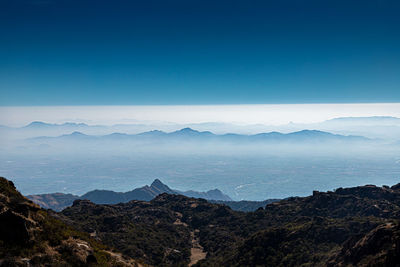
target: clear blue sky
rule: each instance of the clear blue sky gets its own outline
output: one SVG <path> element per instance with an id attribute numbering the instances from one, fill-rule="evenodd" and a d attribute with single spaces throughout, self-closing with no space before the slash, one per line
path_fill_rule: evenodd
<path id="1" fill-rule="evenodd" d="M 400 102 L 400 1 L 303 0 L 293 1 L 222 1 L 194 0 L 174 1 L 131 1 L 11 0 L 0 0 L 0 105 L 67 105 L 198 104 L 283 103 L 372 102 Z"/>

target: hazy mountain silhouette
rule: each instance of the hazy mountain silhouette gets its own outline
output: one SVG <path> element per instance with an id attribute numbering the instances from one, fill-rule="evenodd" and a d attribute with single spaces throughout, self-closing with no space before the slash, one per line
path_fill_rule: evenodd
<path id="1" fill-rule="evenodd" d="M 54 128 L 58 128 L 77 127 L 75 128 L 82 127 L 88 127 L 90 126 L 84 123 L 76 123 L 68 122 L 61 124 L 55 124 L 47 123 L 39 121 L 34 121 L 27 125 L 22 127 L 23 128 L 37 128 L 35 129 L 44 128 L 50 128 L 50 127 Z"/>
<path id="2" fill-rule="evenodd" d="M 137 200 L 150 201 L 158 195 L 163 193 L 184 195 L 189 197 L 202 198 L 209 200 L 224 201 L 232 201 L 232 199 L 217 189 L 210 190 L 206 192 L 188 191 L 181 191 L 172 189 L 163 183 L 159 179 L 155 179 L 149 187 L 148 185 L 125 192 L 117 192 L 109 190 L 95 190 L 88 192 L 81 196 L 69 194 L 57 193 L 34 195 L 28 195 L 27 197 L 44 208 L 52 209 L 58 211 L 63 209 L 68 206 L 71 206 L 74 200 L 79 199 L 86 199 L 98 204 L 112 204 L 128 202 L 132 200 Z"/>
<path id="3" fill-rule="evenodd" d="M 260 124 L 244 125 L 237 125 L 229 123 L 212 122 L 200 123 L 179 124 L 175 123 L 156 123 L 152 122 L 129 124 L 118 124 L 109 126 L 103 125 L 90 125 L 83 123 L 68 122 L 60 124 L 48 123 L 39 121 L 35 121 L 23 127 L 10 127 L 4 126 L 0 127 L 2 134 L 7 134 L 11 137 L 22 138 L 31 138 L 41 136 L 58 136 L 71 133 L 77 131 L 90 135 L 106 135 L 114 133 L 125 133 L 130 135 L 141 133 L 142 136 L 186 136 L 191 135 L 192 137 L 200 135 L 191 129 L 195 129 L 201 132 L 206 131 L 210 131 L 214 133 L 223 134 L 229 133 L 248 134 L 278 132 L 287 133 L 300 131 L 306 129 L 311 129 L 346 135 L 354 135 L 365 136 L 371 138 L 385 138 L 396 139 L 400 132 L 400 118 L 385 116 L 376 116 L 372 117 L 341 117 L 314 123 L 291 123 L 277 126 Z M 154 129 L 158 129 L 162 131 L 150 131 Z"/>
<path id="4" fill-rule="evenodd" d="M 315 130 L 304 130 L 295 132 L 287 133 L 271 132 L 252 135 L 230 134 L 217 135 L 207 131 L 199 131 L 189 128 L 185 128 L 180 130 L 169 133 L 166 133 L 162 131 L 151 131 L 138 134 L 132 134 L 114 133 L 107 135 L 100 136 L 86 135 L 80 132 L 76 132 L 55 137 L 49 137 L 43 136 L 30 139 L 31 140 L 49 141 L 66 140 L 80 140 L 85 137 L 88 140 L 94 140 L 98 141 L 103 140 L 112 140 L 116 141 L 125 140 L 157 140 L 190 141 L 206 141 L 249 142 L 287 142 L 291 143 L 296 142 L 361 142 L 370 141 L 370 139 L 360 136 L 344 135 L 334 134 L 327 132 Z"/>

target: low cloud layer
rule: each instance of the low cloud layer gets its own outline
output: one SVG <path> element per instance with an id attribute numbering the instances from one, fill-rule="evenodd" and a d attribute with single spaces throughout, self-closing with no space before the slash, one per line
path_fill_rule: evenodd
<path id="1" fill-rule="evenodd" d="M 154 125 L 173 123 L 185 124 L 192 123 L 217 122 L 241 124 L 254 124 L 277 125 L 291 123 L 313 123 L 339 117 L 395 116 L 400 118 L 400 103 L 370 103 L 366 104 L 293 104 L 271 105 L 192 105 L 170 106 L 46 106 L 24 107 L 0 107 L 0 125 L 22 126 L 34 121 L 43 121 L 51 123 L 82 122 L 92 125 L 97 124 L 108 125 L 117 124 L 150 123 Z"/>

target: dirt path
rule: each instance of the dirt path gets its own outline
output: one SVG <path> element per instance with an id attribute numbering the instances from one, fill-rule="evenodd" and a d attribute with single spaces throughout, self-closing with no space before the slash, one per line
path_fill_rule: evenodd
<path id="1" fill-rule="evenodd" d="M 130 260 L 124 258 L 121 253 L 117 253 L 110 251 L 105 251 L 110 254 L 110 256 L 114 258 L 118 264 L 119 263 L 120 263 L 127 266 L 144 267 L 142 264 L 138 263 L 132 259 L 128 259 Z"/>
<path id="2" fill-rule="evenodd" d="M 196 237 L 196 232 L 197 234 L 199 230 L 196 230 L 191 232 L 192 246 L 191 250 L 191 254 L 189 266 L 191 266 L 195 264 L 200 260 L 204 259 L 206 257 L 207 253 L 205 252 L 204 251 L 203 247 L 200 245 L 198 237 Z"/>

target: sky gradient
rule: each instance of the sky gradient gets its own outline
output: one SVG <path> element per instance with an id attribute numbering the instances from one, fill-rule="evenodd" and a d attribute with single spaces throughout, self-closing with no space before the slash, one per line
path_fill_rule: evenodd
<path id="1" fill-rule="evenodd" d="M 400 102 L 400 1 L 294 1 L 175 1 L 132 1 L 2 0 L 0 6 L 0 106 L 68 105 L 156 105 L 298 103 L 333 103 Z"/>

